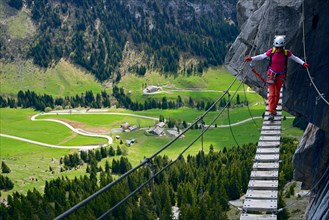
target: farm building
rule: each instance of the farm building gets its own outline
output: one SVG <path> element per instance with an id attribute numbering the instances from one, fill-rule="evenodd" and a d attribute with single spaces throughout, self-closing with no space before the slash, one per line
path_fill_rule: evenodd
<path id="1" fill-rule="evenodd" d="M 166 135 L 165 134 L 164 129 L 163 129 L 159 127 L 155 127 L 150 129 L 149 128 L 148 133 L 153 134 L 160 136 Z"/>
<path id="2" fill-rule="evenodd" d="M 160 87 L 154 86 L 149 86 L 142 91 L 145 93 L 152 93 L 157 91 L 161 88 Z"/>

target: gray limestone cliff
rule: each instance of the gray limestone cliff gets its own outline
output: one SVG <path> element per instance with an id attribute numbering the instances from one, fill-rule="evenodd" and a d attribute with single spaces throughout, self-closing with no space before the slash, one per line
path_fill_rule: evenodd
<path id="1" fill-rule="evenodd" d="M 283 105 L 285 110 L 295 115 L 306 119 L 309 123 L 296 151 L 293 159 L 295 179 L 303 182 L 304 188 L 311 189 L 313 194 L 306 219 L 329 219 L 329 106 L 326 102 L 329 98 L 329 0 L 240 0 L 237 5 L 237 17 L 241 32 L 232 45 L 225 59 L 225 63 L 230 72 L 235 75 L 239 74 L 239 79 L 261 93 L 265 97 L 265 90 L 259 90 L 262 85 L 261 81 L 251 72 L 248 64 L 244 65 L 244 57 L 250 54 L 251 56 L 263 53 L 272 47 L 273 37 L 279 34 L 286 35 L 287 48 L 291 50 L 293 54 L 305 60 L 303 45 L 303 36 L 305 36 L 305 48 L 307 61 L 310 65 L 310 76 L 302 66 L 289 60 L 288 71 L 283 93 Z M 256 63 L 256 67 L 265 79 L 268 62 L 262 61 Z M 320 97 L 319 93 L 323 95 L 326 101 Z M 303 7 L 305 18 L 303 23 Z M 315 87 L 311 82 L 312 78 Z"/>

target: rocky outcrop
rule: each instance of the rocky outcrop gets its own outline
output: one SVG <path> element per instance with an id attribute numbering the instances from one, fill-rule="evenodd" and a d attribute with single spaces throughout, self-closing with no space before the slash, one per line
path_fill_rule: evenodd
<path id="1" fill-rule="evenodd" d="M 311 204 L 308 215 L 308 219 L 329 219 L 329 198 L 328 183 L 329 173 L 328 169 L 329 163 L 329 106 L 328 102 L 329 98 L 329 58 L 328 54 L 329 48 L 328 38 L 329 34 L 329 18 L 326 14 L 329 10 L 328 0 L 303 0 L 299 1 L 289 0 L 255 1 L 240 0 L 237 5 L 237 18 L 241 32 L 231 47 L 225 59 L 226 66 L 231 72 L 256 90 L 262 86 L 261 82 L 250 70 L 249 66 L 244 64 L 244 56 L 263 53 L 271 47 L 274 35 L 281 34 L 286 35 L 287 47 L 297 56 L 303 59 L 307 58 L 307 62 L 311 65 L 309 76 L 306 70 L 298 64 L 289 60 L 287 79 L 284 88 L 283 108 L 294 115 L 303 117 L 310 123 L 303 136 L 294 157 L 294 176 L 296 180 L 302 181 L 305 188 L 311 189 L 315 196 Z M 265 61 L 256 63 L 257 70 L 265 77 L 268 63 Z M 303 19 L 303 3 L 304 7 L 305 23 Z M 320 97 L 319 93 L 324 95 L 325 101 Z M 303 45 L 305 35 L 305 56 Z M 266 96 L 265 92 L 261 90 L 261 95 Z M 305 28 L 303 34 L 303 23 Z"/>

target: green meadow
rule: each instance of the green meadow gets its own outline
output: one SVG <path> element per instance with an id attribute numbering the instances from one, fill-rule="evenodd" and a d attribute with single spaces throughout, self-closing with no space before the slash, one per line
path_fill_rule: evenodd
<path id="1" fill-rule="evenodd" d="M 0 62 L 0 67 L 1 95 L 16 96 L 20 90 L 24 91 L 28 90 L 36 92 L 38 94 L 47 94 L 55 97 L 60 96 L 74 96 L 78 94 L 84 93 L 88 90 L 92 90 L 94 93 L 98 93 L 103 90 L 102 86 L 97 82 L 93 76 L 69 63 L 64 60 L 61 60 L 51 68 L 47 69 L 40 68 L 34 65 L 31 60 L 23 62 L 24 61 L 19 61 L 16 63 L 4 63 Z"/>
<path id="2" fill-rule="evenodd" d="M 101 114 L 70 114 L 60 115 L 62 114 L 54 115 L 48 115 L 46 114 L 38 117 L 37 119 L 45 119 L 49 118 L 54 119 L 63 119 L 69 122 L 80 122 L 79 127 L 86 129 L 92 129 L 103 128 L 109 131 L 114 128 L 119 128 L 123 123 L 127 122 L 130 124 L 136 125 L 139 127 L 146 127 L 155 126 L 156 120 L 142 118 L 133 116 L 125 115 L 121 115 L 111 114 L 110 111 L 108 115 L 107 113 Z M 155 118 L 158 119 L 158 116 Z M 133 114 L 133 112 L 130 113 Z"/>
<path id="3" fill-rule="evenodd" d="M 28 37 L 29 33 L 34 29 L 32 22 L 30 18 L 26 13 L 25 11 L 21 10 L 16 14 L 18 15 L 11 17 L 11 18 L 8 22 L 8 27 L 9 27 L 8 31 L 11 36 L 15 38 L 23 38 Z"/>
<path id="4" fill-rule="evenodd" d="M 31 109 L 14 109 L 0 108 L 1 116 L 1 128 L 0 133 L 8 135 L 17 136 L 23 138 L 45 143 L 64 146 L 85 145 L 93 144 L 98 143 L 106 143 L 107 140 L 102 138 L 87 137 L 85 136 L 79 135 L 72 131 L 64 125 L 55 122 L 37 121 L 31 121 L 32 116 L 38 113 Z"/>
<path id="5" fill-rule="evenodd" d="M 157 72 L 147 73 L 143 78 L 134 74 L 129 74 L 124 76 L 118 85 L 118 87 L 123 87 L 126 93 L 130 92 L 129 96 L 135 101 L 142 102 L 150 98 L 154 98 L 160 100 L 165 96 L 169 100 L 176 100 L 179 95 L 183 101 L 188 102 L 190 97 L 195 101 L 202 101 L 206 102 L 210 101 L 214 101 L 218 99 L 233 81 L 234 77 L 224 68 L 211 69 L 211 68 L 200 76 L 201 75 L 193 75 L 189 76 L 183 75 L 163 75 Z M 246 95 L 248 101 L 254 103 L 263 102 L 262 98 L 256 93 L 247 89 L 247 86 L 240 86 L 240 81 L 237 80 L 232 86 L 229 91 L 232 96 L 239 86 L 240 87 L 236 95 L 233 99 L 233 103 L 236 101 L 236 97 L 239 93 L 240 101 L 244 101 Z M 161 87 L 161 88 L 157 93 L 151 94 L 143 94 L 143 89 L 147 86 L 152 86 L 150 85 Z"/>
<path id="6" fill-rule="evenodd" d="M 63 175 L 72 178 L 77 175 L 83 175 L 85 172 L 85 165 L 77 170 L 73 170 L 60 173 L 60 166 L 59 161 L 60 157 L 76 151 L 72 149 L 61 149 L 49 148 L 7 138 L 1 136 L 1 157 L 12 170 L 8 176 L 16 181 L 14 190 L 18 190 L 24 192 L 34 187 L 41 189 L 45 181 L 55 177 Z M 1 109 L 1 133 L 15 135 L 31 139 L 38 136 L 37 134 L 42 132 L 41 138 L 36 138 L 38 141 L 52 144 L 63 143 L 75 145 L 82 144 L 95 144 L 99 143 L 98 138 L 84 137 L 77 137 L 81 135 L 73 135 L 71 131 L 63 132 L 68 129 L 63 125 L 54 122 L 40 121 L 31 121 L 30 119 L 36 112 L 30 109 Z M 187 146 L 192 145 L 184 155 L 195 154 L 203 148 L 207 153 L 211 144 L 215 150 L 220 150 L 224 147 L 228 148 L 253 142 L 257 142 L 259 138 L 259 132 L 258 128 L 261 127 L 262 119 L 255 119 L 257 126 L 251 121 L 235 126 L 231 127 L 233 134 L 237 141 L 235 144 L 230 128 L 211 128 L 204 134 L 202 143 L 201 138 L 192 144 L 196 137 L 200 135 L 202 130 L 198 129 L 189 131 L 184 134 L 184 137 L 179 139 L 165 150 L 161 153 L 167 155 L 174 160 Z M 175 137 L 169 134 L 161 137 L 147 135 L 143 129 L 136 130 L 138 131 L 119 133 L 112 133 L 106 134 L 113 137 L 114 143 L 111 145 L 116 149 L 119 145 L 134 167 L 145 157 L 152 155 Z M 140 123 L 141 127 L 154 126 L 154 120 L 141 118 L 132 116 L 120 115 L 99 114 L 95 115 L 44 115 L 36 119 L 53 118 L 76 123 L 80 126 L 87 129 L 99 127 L 109 129 L 118 127 L 123 122 L 128 122 L 132 124 Z M 188 113 L 183 115 L 179 108 L 170 115 L 175 120 L 179 120 L 182 115 L 188 121 L 199 116 L 201 112 L 188 109 L 184 110 Z M 287 119 L 284 123 L 284 135 L 299 137 L 303 132 L 295 128 L 291 128 L 292 119 Z M 147 115 L 152 117 L 160 114 L 169 116 L 170 111 L 158 111 L 152 110 L 143 112 L 130 112 L 134 114 Z M 247 112 L 241 108 L 237 113 L 230 113 L 231 123 L 237 122 L 241 119 L 247 119 L 240 112 Z M 125 139 L 126 140 L 135 138 L 136 142 L 129 147 L 124 144 Z M 224 124 L 228 119 L 225 113 L 218 120 L 218 124 Z M 120 138 L 124 143 L 120 145 L 120 141 L 115 139 L 115 135 L 120 135 Z M 10 123 L 9 121 L 20 121 L 20 123 Z M 22 126 L 31 129 L 26 129 L 26 135 Z M 121 110 L 126 114 L 130 111 L 125 110 Z M 54 173 L 52 174 L 49 167 L 52 167 Z M 56 142 L 52 137 L 56 134 Z M 110 162 L 114 158 L 107 158 Z M 101 164 L 105 165 L 105 159 Z M 66 140 L 73 138 L 70 142 Z M 119 113 L 119 108 L 115 110 Z M 11 192 L 3 193 L 5 195 Z M 89 139 L 87 142 L 84 138 Z"/>
<path id="7" fill-rule="evenodd" d="M 135 112 L 129 110 L 112 108 L 103 114 L 44 114 L 38 117 L 36 121 L 31 120 L 32 116 L 39 113 L 31 109 L 13 109 L 1 108 L 1 129 L 0 133 L 19 137 L 54 145 L 68 146 L 104 144 L 108 141 L 104 138 L 90 137 L 79 135 L 60 123 L 45 121 L 41 119 L 55 119 L 64 121 L 77 128 L 110 136 L 114 139 L 111 145 L 115 150 L 119 145 L 134 167 L 145 157 L 151 156 L 175 137 L 168 133 L 161 137 L 147 134 L 145 130 L 155 125 L 157 119 L 161 115 L 180 124 L 184 121 L 191 124 L 205 112 L 184 107 L 179 109 L 165 110 L 154 109 Z M 235 126 L 220 128 L 221 125 L 233 124 L 252 117 L 260 117 L 265 110 L 264 100 L 258 94 L 248 91 L 246 86 L 240 88 L 238 92 L 241 101 L 247 100 L 250 107 L 234 107 L 224 111 L 214 123 L 219 127 L 211 127 L 203 136 L 203 143 L 201 138 L 192 144 L 196 137 L 200 136 L 202 130 L 198 129 L 191 130 L 187 132 L 173 144 L 160 154 L 165 154 L 174 160 L 186 147 L 191 146 L 184 155 L 195 154 L 203 148 L 207 153 L 211 144 L 217 150 L 258 141 L 262 122 L 261 117 Z M 8 165 L 12 172 L 6 175 L 14 181 L 15 186 L 13 190 L 1 193 L 2 198 L 11 193 L 17 191 L 25 193 L 35 187 L 42 192 L 45 181 L 61 176 L 66 176 L 70 178 L 85 174 L 86 167 L 85 165 L 76 170 L 61 172 L 59 161 L 62 156 L 78 151 L 74 149 L 58 149 L 41 146 L 4 137 L 0 137 L 0 149 L 1 159 Z M 122 77 L 119 87 L 124 87 L 126 92 L 131 91 L 132 100 L 144 101 L 148 96 L 142 95 L 143 84 L 162 86 L 162 93 L 149 95 L 160 99 L 164 96 L 174 99 L 179 95 L 185 100 L 190 96 L 196 100 L 213 101 L 219 98 L 227 87 L 235 78 L 224 69 L 210 69 L 201 76 L 164 76 L 158 73 L 146 74 L 145 79 L 130 74 Z M 60 96 L 78 94 L 87 90 L 98 92 L 102 90 L 101 85 L 92 79 L 84 79 L 84 73 L 62 60 L 51 70 L 45 72 L 39 70 L 34 84 L 32 79 L 25 78 L 18 82 L 19 87 L 8 86 L 1 89 L 1 94 L 14 94 L 23 87 L 35 91 Z M 283 135 L 299 138 L 303 132 L 296 128 L 291 127 L 292 119 L 288 119 L 283 122 Z M 138 126 L 138 130 L 130 132 L 114 133 L 111 129 L 118 128 L 125 122 Z M 207 125 L 220 113 L 221 109 L 208 113 L 203 119 Z M 137 140 L 129 147 L 124 142 L 131 139 Z M 231 87 L 232 93 L 239 86 L 239 80 Z M 8 80 L 16 74 L 6 76 L 1 75 L 2 79 Z M 14 68 L 17 72 L 17 67 L 5 64 L 5 69 Z M 42 88 L 37 91 L 37 86 L 40 82 L 44 83 Z M 34 70 L 31 63 L 26 63 L 31 69 L 31 77 Z M 66 74 L 70 69 L 75 75 Z M 104 166 L 106 160 L 102 160 L 100 165 Z M 156 119 L 145 118 L 141 116 L 148 116 Z M 107 158 L 111 163 L 114 158 Z M 46 76 L 51 73 L 54 77 Z M 284 116 L 291 116 L 286 112 Z M 120 139 L 115 139 L 118 134 Z M 232 135 L 237 139 L 236 143 Z"/>

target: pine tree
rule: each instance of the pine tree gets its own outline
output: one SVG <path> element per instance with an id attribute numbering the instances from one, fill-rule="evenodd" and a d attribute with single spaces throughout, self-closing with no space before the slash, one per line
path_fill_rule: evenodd
<path id="1" fill-rule="evenodd" d="M 120 147 L 121 146 L 117 146 L 116 155 L 122 155 L 122 151 Z"/>
<path id="2" fill-rule="evenodd" d="M 108 152 L 109 157 L 110 156 L 115 156 L 115 151 L 113 147 L 111 145 Z"/>
<path id="3" fill-rule="evenodd" d="M 109 173 L 110 171 L 110 167 L 111 169 L 109 161 L 107 160 L 106 159 L 105 166 L 105 172 Z"/>
<path id="4" fill-rule="evenodd" d="M 8 4 L 12 7 L 17 8 L 15 9 L 20 10 L 22 8 L 23 4 L 22 0 L 9 0 Z"/>
<path id="5" fill-rule="evenodd" d="M 2 166 L 1 164 L 2 168 L 1 166 L 2 170 L 2 173 L 10 173 L 11 171 L 9 167 L 8 167 L 4 161 L 2 161 Z"/>

